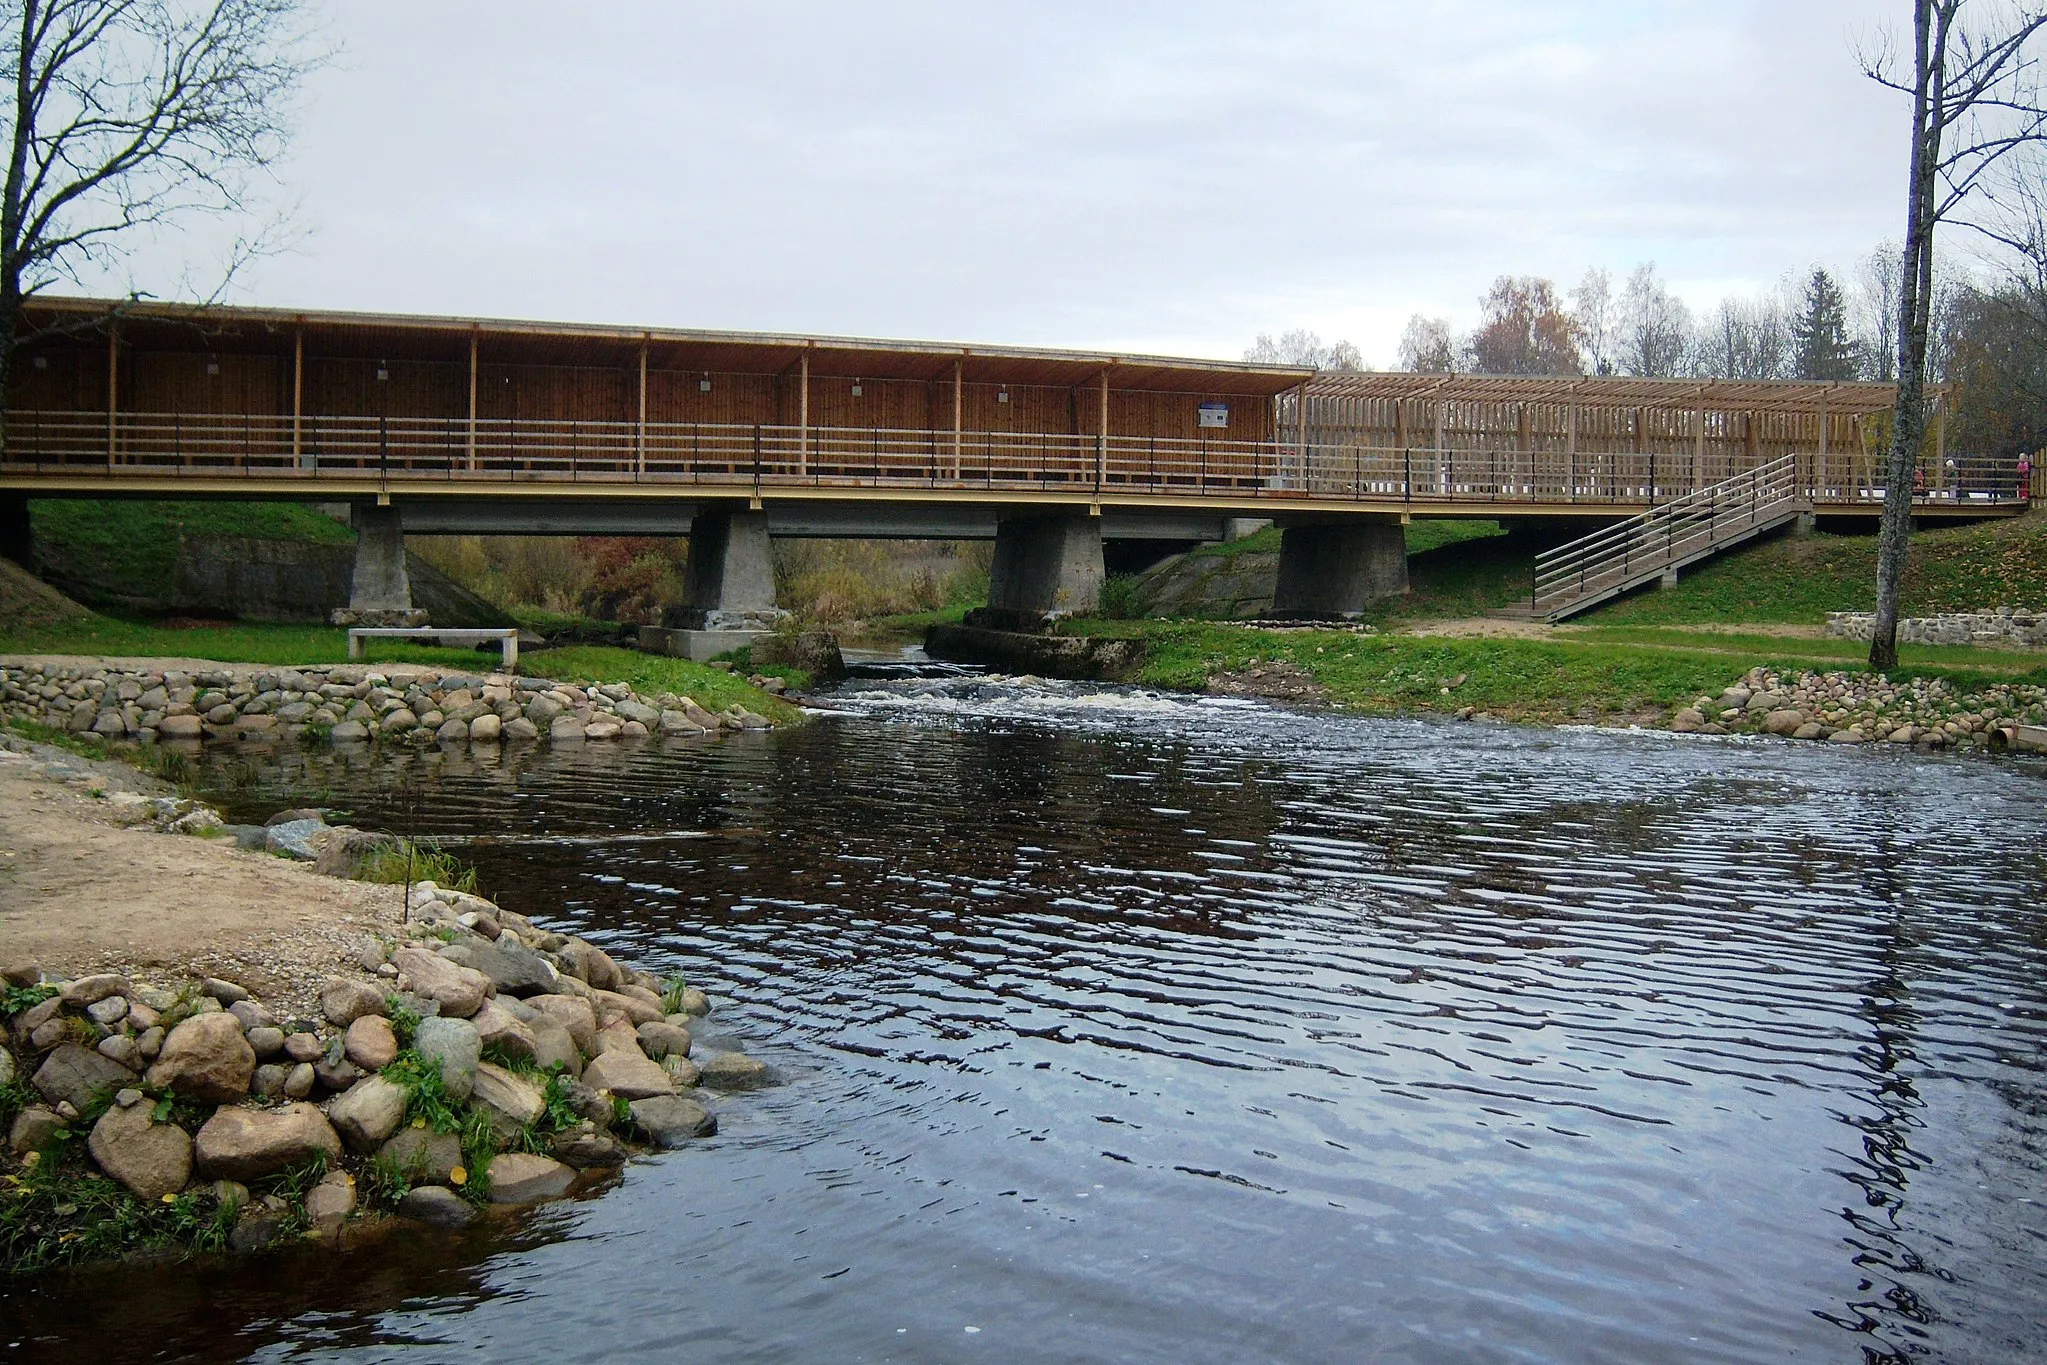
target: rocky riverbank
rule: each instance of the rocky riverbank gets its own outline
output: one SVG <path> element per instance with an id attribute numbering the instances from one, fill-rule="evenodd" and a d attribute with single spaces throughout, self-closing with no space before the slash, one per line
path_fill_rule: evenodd
<path id="1" fill-rule="evenodd" d="M 33 661 L 0 666 L 0 716 L 76 733 L 142 742 L 282 739 L 299 742 L 433 744 L 598 742 L 772 728 L 771 720 L 737 704 L 715 712 L 673 692 L 641 697 L 628 683 L 574 683 L 496 673 L 478 675 L 416 669 L 215 667 L 187 670 L 147 666 L 66 666 Z"/>
<path id="2" fill-rule="evenodd" d="M 774 1080 L 766 1065 L 736 1050 L 705 1053 L 695 1042 L 710 1003 L 699 989 L 619 963 L 594 943 L 550 930 L 481 897 L 422 881 L 405 888 L 398 921 L 328 933 L 314 943 L 330 969 L 301 989 L 281 978 L 270 998 L 206 969 L 66 971 L 0 945 L 0 1129 L 7 1143 L 0 1165 L 0 1274 L 149 1253 L 249 1252 L 306 1238 L 345 1243 L 406 1223 L 456 1226 L 498 1210 L 576 1194 L 607 1181 L 636 1153 L 683 1144 L 716 1131 L 715 1091 L 743 1091 Z M 217 812 L 174 798 L 130 792 L 127 837 L 197 847 L 223 824 Z M 310 812 L 288 811 L 268 831 L 305 848 L 356 845 Z M 253 857 L 218 845 L 205 852 L 230 861 Z"/>
<path id="3" fill-rule="evenodd" d="M 2005 683 L 1966 693 L 1942 680 L 1913 679 L 1892 681 L 1879 674 L 1805 672 L 1790 674 L 1758 667 L 1717 697 L 1701 696 L 1674 714 L 1668 727 L 1677 732 L 1719 734 L 1751 732 L 1844 744 L 1883 743 L 1939 748 L 2003 749 L 2020 732 L 2047 725 L 2047 688 Z"/>

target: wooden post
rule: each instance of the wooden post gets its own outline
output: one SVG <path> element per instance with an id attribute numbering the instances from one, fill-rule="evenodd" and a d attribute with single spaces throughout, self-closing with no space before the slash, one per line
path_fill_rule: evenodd
<path id="1" fill-rule="evenodd" d="M 1945 449 L 1945 407 L 1944 394 L 1937 392 L 1934 399 L 1936 443 L 1936 466 L 1944 472 L 1946 466 Z"/>
<path id="2" fill-rule="evenodd" d="M 1104 367 L 1099 379 L 1099 421 L 1097 441 L 1097 459 L 1096 486 L 1098 492 L 1105 482 L 1109 431 L 1109 389 L 1108 370 Z"/>
<path id="3" fill-rule="evenodd" d="M 1576 461 L 1580 406 L 1574 402 L 1568 406 L 1566 438 L 1566 488 L 1568 501 L 1575 501 L 1577 496 L 1576 475 Z"/>
<path id="4" fill-rule="evenodd" d="M 117 394 L 118 372 L 118 322 L 109 324 L 107 435 L 107 459 L 110 469 L 115 465 L 117 457 Z"/>
<path id="5" fill-rule="evenodd" d="M 1819 427 L 1816 462 L 1816 483 L 1824 483 L 1828 457 L 1828 417 L 1825 398 L 1823 394 L 1819 402 L 1818 419 Z"/>
<path id="6" fill-rule="evenodd" d="M 302 435 L 304 354 L 303 329 L 295 329 L 292 422 L 291 434 L 293 464 L 295 468 L 303 468 Z"/>
<path id="7" fill-rule="evenodd" d="M 1694 416 L 1695 427 L 1692 460 L 1687 492 L 1693 491 L 1700 487 L 1704 468 L 1705 416 L 1703 408 L 1695 409 Z"/>
<path id="8" fill-rule="evenodd" d="M 951 448 L 951 477 L 957 479 L 960 475 L 962 456 L 963 424 L 963 357 L 955 359 L 953 382 L 953 424 Z"/>
<path id="9" fill-rule="evenodd" d="M 809 400 L 809 373 L 808 350 L 807 345 L 799 359 L 798 447 L 797 471 L 799 475 L 807 472 Z"/>
<path id="10" fill-rule="evenodd" d="M 1440 483 L 1440 491 L 1446 496 L 1450 493 L 1449 478 L 1450 469 L 1445 444 L 1446 406 L 1440 398 L 1433 403 L 1433 430 L 1435 478 L 1432 482 Z"/>
<path id="11" fill-rule="evenodd" d="M 638 352 L 638 383 L 635 439 L 636 475 L 644 475 L 646 458 L 647 371 L 648 357 L 648 339 L 644 336 Z"/>
<path id="12" fill-rule="evenodd" d="M 468 362 L 468 401 L 466 431 L 466 466 L 473 472 L 477 467 L 478 387 L 479 379 L 479 330 L 473 327 Z"/>

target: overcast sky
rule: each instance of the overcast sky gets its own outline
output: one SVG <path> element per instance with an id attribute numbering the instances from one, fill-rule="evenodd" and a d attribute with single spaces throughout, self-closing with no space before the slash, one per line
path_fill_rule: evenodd
<path id="1" fill-rule="evenodd" d="M 1595 263 L 1623 273 L 1650 258 L 1694 304 L 1764 287 L 1815 262 L 1844 267 L 1898 232 L 1904 107 L 1857 75 L 1854 45 L 1907 7 L 1875 0 L 1352 0 L 1348 3 L 788 3 L 763 5 L 495 0 L 333 0 L 328 13 L 343 55 L 311 85 L 286 181 L 300 198 L 301 245 L 246 275 L 236 297 L 252 303 L 1239 355 L 1257 332 L 1308 326 L 1390 365 L 1401 326 L 1417 310 L 1471 322 L 1479 292 L 1500 272 L 1546 274 L 1567 286 Z"/>

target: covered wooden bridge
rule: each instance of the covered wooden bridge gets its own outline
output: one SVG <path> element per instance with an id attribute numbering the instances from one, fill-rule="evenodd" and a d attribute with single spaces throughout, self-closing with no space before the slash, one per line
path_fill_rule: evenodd
<path id="1" fill-rule="evenodd" d="M 1629 517 L 1790 455 L 1814 509 L 1867 516 L 1881 504 L 1880 454 L 1892 393 L 1888 386 L 1347 374 L 1241 363 L 1042 349 L 467 319 L 35 299 L 10 379 L 0 495 L 307 498 L 356 502 L 366 555 L 407 531 L 695 533 L 733 564 L 701 575 L 704 618 L 761 616 L 760 571 L 769 535 L 996 537 L 996 602 L 1027 613 L 1091 603 L 1104 538 L 1215 539 L 1229 518 L 1280 518 L 1293 545 L 1303 609 L 1354 608 L 1361 594 L 1404 585 L 1398 524 L 1412 516 Z M 2011 469 L 1943 446 L 1935 429 L 1918 488 L 1926 515 L 1986 515 L 2022 505 Z"/>

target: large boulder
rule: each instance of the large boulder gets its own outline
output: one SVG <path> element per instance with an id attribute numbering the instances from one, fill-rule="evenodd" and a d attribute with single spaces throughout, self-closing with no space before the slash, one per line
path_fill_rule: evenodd
<path id="1" fill-rule="evenodd" d="M 688 1029 L 661 1020 L 640 1024 L 636 1032 L 641 1048 L 650 1058 L 658 1061 L 671 1055 L 687 1057 L 691 1051 L 693 1039 Z"/>
<path id="2" fill-rule="evenodd" d="M 310 818 L 277 823 L 267 826 L 264 832 L 265 850 L 277 855 L 301 861 L 317 861 L 320 851 L 316 839 L 329 829 L 322 818 Z"/>
<path id="3" fill-rule="evenodd" d="M 583 1070 L 582 1056 L 567 1028 L 555 1016 L 536 1013 L 535 1017 L 526 1024 L 534 1043 L 533 1061 L 543 1070 L 559 1068 L 571 1076 L 580 1077 Z"/>
<path id="4" fill-rule="evenodd" d="M 458 1104 L 467 1100 L 472 1092 L 481 1052 L 481 1038 L 475 1026 L 466 1018 L 431 1017 L 421 1021 L 415 1033 L 414 1046 L 423 1056 L 439 1064 L 443 1085 L 449 1099 Z"/>
<path id="5" fill-rule="evenodd" d="M 415 1184 L 449 1184 L 463 1160 L 460 1142 L 455 1134 L 436 1132 L 429 1128 L 407 1128 L 401 1130 L 379 1149 L 378 1157 Z"/>
<path id="6" fill-rule="evenodd" d="M 480 972 L 489 978 L 499 993 L 522 997 L 551 992 L 557 988 L 558 974 L 549 962 L 538 953 L 505 936 L 493 942 L 480 940 L 457 941 L 439 951 L 442 957 Z"/>
<path id="7" fill-rule="evenodd" d="M 702 1083 L 713 1088 L 727 1090 L 742 1090 L 758 1088 L 774 1084 L 776 1079 L 772 1071 L 765 1063 L 739 1052 L 725 1052 L 712 1055 L 699 1063 Z"/>
<path id="8" fill-rule="evenodd" d="M 358 1082 L 329 1103 L 327 1113 L 329 1121 L 349 1149 L 357 1153 L 369 1153 L 391 1138 L 403 1122 L 408 1099 L 405 1087 L 374 1074 Z"/>
<path id="9" fill-rule="evenodd" d="M 635 1026 L 645 1023 L 661 1021 L 665 1018 L 658 1002 L 651 1002 L 638 996 L 594 987 L 592 1002 L 600 1017 L 607 1011 L 623 1014 Z"/>
<path id="10" fill-rule="evenodd" d="M 629 1100 L 674 1094 L 676 1088 L 673 1078 L 659 1065 L 649 1059 L 635 1047 L 629 1050 L 622 1048 L 606 1052 L 588 1064 L 582 1077 L 584 1084 Z"/>
<path id="11" fill-rule="evenodd" d="M 545 1111 L 545 1101 L 541 1087 L 495 1064 L 483 1062 L 476 1067 L 471 1103 L 487 1115 L 500 1138 L 508 1138 L 539 1119 Z"/>
<path id="12" fill-rule="evenodd" d="M 321 1239 L 330 1241 L 339 1235 L 341 1227 L 354 1212 L 358 1200 L 353 1177 L 341 1170 L 328 1173 L 306 1196 L 305 1209 L 313 1231 Z"/>
<path id="13" fill-rule="evenodd" d="M 67 1041 L 57 1046 L 44 1061 L 33 1077 L 34 1087 L 53 1105 L 67 1102 L 82 1111 L 100 1094 L 116 1092 L 134 1084 L 137 1078 L 133 1071 L 96 1051 Z"/>
<path id="14" fill-rule="evenodd" d="M 560 1022 L 567 1029 L 576 1047 L 586 1052 L 594 1050 L 598 1025 L 595 1009 L 590 1001 L 566 995 L 554 994 L 531 997 L 525 1002 Z"/>
<path id="15" fill-rule="evenodd" d="M 490 1201 L 495 1204 L 522 1204 L 557 1198 L 568 1192 L 575 1180 L 575 1172 L 567 1165 L 545 1156 L 515 1152 L 499 1155 L 489 1165 Z"/>
<path id="16" fill-rule="evenodd" d="M 532 1028 L 494 1000 L 486 1002 L 471 1019 L 485 1048 L 493 1047 L 512 1057 L 533 1060 L 536 1056 L 536 1041 Z"/>
<path id="17" fill-rule="evenodd" d="M 371 832 L 349 827 L 334 827 L 317 841 L 318 854 L 314 870 L 321 875 L 344 879 L 355 879 L 361 874 L 364 865 L 375 853 L 397 845 L 397 840 L 389 834 Z"/>
<path id="18" fill-rule="evenodd" d="M 192 1137 L 174 1123 L 154 1122 L 154 1105 L 142 1099 L 131 1104 L 111 1106 L 94 1126 L 87 1141 L 90 1154 L 101 1170 L 145 1201 L 157 1201 L 184 1188 L 190 1177 L 193 1161 Z"/>
<path id="19" fill-rule="evenodd" d="M 400 1199 L 396 1210 L 399 1216 L 442 1227 L 460 1227 L 470 1222 L 476 1215 L 475 1209 L 451 1190 L 435 1185 L 422 1185 L 409 1191 Z"/>
<path id="20" fill-rule="evenodd" d="M 247 1096 L 256 1063 L 255 1053 L 245 1037 L 240 1022 L 226 1012 L 192 1015 L 168 1033 L 157 1059 L 147 1072 L 149 1085 L 201 1103 L 230 1104 Z"/>
<path id="21" fill-rule="evenodd" d="M 65 1007 L 82 1010 L 117 996 L 129 995 L 134 987 L 126 976 L 112 973 L 101 973 L 76 979 L 62 988 L 58 998 Z"/>
<path id="22" fill-rule="evenodd" d="M 309 1103 L 295 1103 L 273 1110 L 222 1106 L 200 1129 L 195 1141 L 196 1167 L 205 1178 L 237 1180 L 246 1183 L 301 1165 L 321 1155 L 332 1165 L 341 1159 L 343 1145 L 322 1111 Z"/>
<path id="23" fill-rule="evenodd" d="M 437 1004 L 443 1016 L 466 1019 L 475 1014 L 492 988 L 489 978 L 479 972 L 417 947 L 407 947 L 396 952 L 390 960 L 400 974 L 400 985 Z"/>
<path id="24" fill-rule="evenodd" d="M 691 1139 L 713 1135 L 717 1127 L 715 1117 L 700 1103 L 680 1096 L 665 1095 L 639 1099 L 629 1106 L 634 1126 L 641 1130 L 660 1148 L 679 1147 Z"/>
<path id="25" fill-rule="evenodd" d="M 388 1020 L 378 1015 L 364 1015 L 348 1025 L 344 1043 L 344 1054 L 349 1061 L 369 1072 L 379 1071 L 394 1060 L 399 1049 L 395 1031 Z"/>
<path id="26" fill-rule="evenodd" d="M 319 998 L 322 1012 L 328 1021 L 338 1027 L 347 1027 L 364 1016 L 382 1016 L 387 1009 L 384 990 L 366 981 L 353 978 L 331 977 L 322 985 Z"/>
<path id="27" fill-rule="evenodd" d="M 623 975 L 614 960 L 600 948 L 581 939 L 569 939 L 556 954 L 568 972 L 598 990 L 616 991 L 623 982 Z"/>

